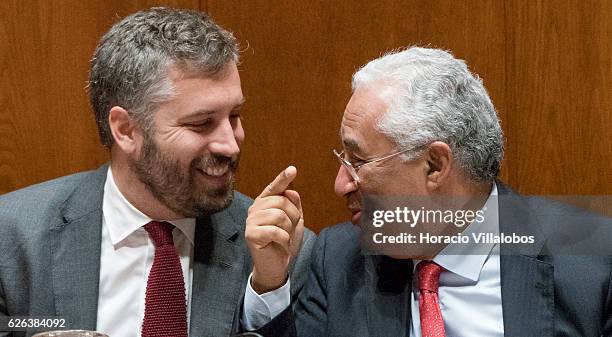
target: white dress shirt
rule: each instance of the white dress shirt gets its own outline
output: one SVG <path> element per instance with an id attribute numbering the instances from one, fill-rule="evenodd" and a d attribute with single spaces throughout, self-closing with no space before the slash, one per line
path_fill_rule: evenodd
<path id="1" fill-rule="evenodd" d="M 438 295 L 447 337 L 470 337 L 475 336 L 504 337 L 501 291 L 499 244 L 488 243 L 477 246 L 473 244 L 449 244 L 432 260 L 446 269 L 440 275 Z M 472 233 L 488 233 L 499 234 L 499 218 L 497 196 L 497 188 L 494 184 L 490 195 L 483 208 L 485 212 L 485 222 L 474 222 L 467 227 L 462 234 L 471 236 Z M 419 260 L 414 260 L 414 273 L 411 297 L 411 322 L 410 337 L 421 337 L 419 306 L 419 299 L 420 295 L 416 270 Z"/>
<path id="2" fill-rule="evenodd" d="M 280 288 L 276 290 L 259 295 L 253 289 L 251 285 L 252 273 L 248 279 L 244 301 L 244 307 L 242 319 L 242 326 L 247 330 L 254 330 L 268 323 L 290 305 L 290 279 Z"/>
<path id="3" fill-rule="evenodd" d="M 503 337 L 504 333 L 501 294 L 501 287 L 499 245 L 490 243 L 481 245 L 465 244 L 449 244 L 432 260 L 446 269 L 440 276 L 439 300 L 447 337 L 470 337 L 474 336 Z M 249 330 L 254 330 L 266 324 L 290 304 L 290 290 L 288 284 L 274 291 L 259 296 L 252 288 L 249 279 L 245 295 L 245 304 L 243 318 L 243 326 Z M 499 216 L 497 194 L 497 186 L 493 184 L 492 190 L 484 206 L 485 221 L 472 223 L 464 230 L 463 235 L 470 235 L 474 233 L 488 233 L 499 234 Z M 416 266 L 420 260 L 414 260 L 415 271 L 410 299 L 411 303 L 411 312 L 410 337 L 421 337 L 418 280 L 416 273 Z"/>
<path id="4" fill-rule="evenodd" d="M 154 244 L 143 227 L 152 220 L 129 203 L 116 186 L 110 166 L 104 188 L 100 272 L 97 318 L 97 330 L 113 337 L 133 337 L 140 336 L 142 323 L 144 317 L 145 293 L 148 276 L 152 266 L 155 250 Z M 188 323 L 190 314 L 192 274 L 192 262 L 194 247 L 195 218 L 168 221 L 177 227 L 173 230 L 174 244 L 179 254 L 186 291 Z"/>

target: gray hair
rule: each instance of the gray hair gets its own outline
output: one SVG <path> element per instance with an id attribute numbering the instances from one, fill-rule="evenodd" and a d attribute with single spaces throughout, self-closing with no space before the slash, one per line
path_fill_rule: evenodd
<path id="1" fill-rule="evenodd" d="M 452 150 L 453 157 L 459 164 L 467 178 L 476 182 L 493 181 L 498 175 L 504 150 L 503 135 L 495 109 L 480 79 L 471 73 L 463 60 L 456 59 L 448 52 L 437 49 L 411 47 L 405 50 L 387 54 L 368 63 L 354 74 L 352 84 L 353 92 L 363 86 L 376 84 L 390 90 L 380 97 L 388 103 L 388 110 L 377 122 L 377 129 L 390 138 L 403 150 L 418 149 L 434 141 L 446 142 Z M 419 152 L 415 150 L 404 155 L 405 160 L 414 159 Z"/>
<path id="2" fill-rule="evenodd" d="M 101 143 L 109 148 L 114 144 L 108 121 L 109 111 L 114 106 L 122 106 L 146 131 L 152 127 L 152 112 L 162 103 L 174 96 L 174 89 L 167 73 L 172 67 L 190 73 L 204 76 L 217 74 L 229 61 L 238 62 L 238 46 L 233 34 L 219 26 L 204 13 L 198 11 L 157 7 L 135 13 L 115 24 L 101 39 L 92 58 L 88 85 L 90 100 L 95 116 Z"/>

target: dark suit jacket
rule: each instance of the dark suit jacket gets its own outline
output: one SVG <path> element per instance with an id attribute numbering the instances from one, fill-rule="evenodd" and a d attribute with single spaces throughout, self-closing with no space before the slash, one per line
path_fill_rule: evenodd
<path id="1" fill-rule="evenodd" d="M 556 217 L 577 216 L 577 210 L 541 199 L 528 200 L 513 193 L 502 185 L 498 185 L 499 194 L 504 196 L 500 201 L 500 233 L 535 234 L 535 244 L 522 247 L 515 253 L 506 245 L 501 246 L 500 266 L 502 301 L 505 337 L 593 336 L 612 336 L 612 259 L 604 249 L 612 247 L 612 233 L 609 220 L 582 214 L 579 218 L 590 223 L 590 226 L 564 226 L 563 231 L 573 235 L 558 235 L 560 228 Z M 382 256 L 366 256 L 361 253 L 359 228 L 347 222 L 321 231 L 313 252 L 311 272 L 307 284 L 300 294 L 294 312 L 286 310 L 258 331 L 266 336 L 406 336 L 410 321 L 410 297 L 413 265 L 411 260 L 396 260 Z M 558 252 L 558 249 L 577 242 L 587 243 L 573 251 Z M 569 255 L 584 249 L 588 249 L 600 244 L 602 250 L 590 249 L 595 255 Z"/>
<path id="2" fill-rule="evenodd" d="M 67 319 L 67 328 L 96 330 L 100 256 L 103 189 L 106 179 L 107 165 L 96 170 L 68 176 L 16 191 L 0 197 L 0 316 L 60 316 Z M 207 217 L 197 219 L 195 238 L 190 329 L 191 336 L 228 336 L 238 330 L 241 300 L 252 264 L 244 239 L 244 228 L 248 208 L 252 200 L 236 191 L 234 202 L 225 210 Z M 297 294 L 304 283 L 315 234 L 307 230 L 300 256 L 294 264 L 291 281 L 293 295 Z M 15 332 L 14 336 L 32 335 L 32 332 Z"/>

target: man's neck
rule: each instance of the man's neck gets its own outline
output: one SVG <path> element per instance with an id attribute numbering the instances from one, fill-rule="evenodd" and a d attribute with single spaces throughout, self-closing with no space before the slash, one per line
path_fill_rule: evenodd
<path id="1" fill-rule="evenodd" d="M 475 213 L 479 210 L 483 208 L 486 202 L 489 198 L 493 187 L 493 183 L 489 182 L 478 183 L 463 181 L 461 183 L 452 185 L 442 195 L 451 196 L 446 200 L 442 200 L 447 203 L 440 208 L 456 211 L 463 211 L 461 212 L 471 211 Z M 440 234 L 450 236 L 456 235 L 468 228 L 471 224 L 462 227 L 458 227 L 453 224 L 446 227 Z M 448 244 L 439 244 L 428 254 L 418 259 L 432 259 L 444 249 Z"/>

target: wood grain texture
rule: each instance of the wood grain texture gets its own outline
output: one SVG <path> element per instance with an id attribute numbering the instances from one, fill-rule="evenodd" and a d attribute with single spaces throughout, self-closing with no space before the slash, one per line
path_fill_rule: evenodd
<path id="1" fill-rule="evenodd" d="M 199 9 L 199 1 L 125 1 L 116 0 L 100 2 L 78 1 L 15 1 L 0 1 L 0 193 L 8 192 L 28 185 L 71 173 L 94 168 L 109 159 L 107 152 L 99 145 L 96 128 L 85 90 L 90 58 L 101 35 L 118 19 L 140 9 L 162 4 Z"/>
<path id="2" fill-rule="evenodd" d="M 500 115 L 507 142 L 502 178 L 525 194 L 612 194 L 612 138 L 609 131 L 612 123 L 612 2 L 595 0 L 531 1 L 508 0 L 462 1 L 356 1 L 200 0 L 152 1 L 139 0 L 94 2 L 68 1 L 0 1 L 0 194 L 55 177 L 95 167 L 109 159 L 107 153 L 99 144 L 85 90 L 89 59 L 100 36 L 119 18 L 138 10 L 156 5 L 167 5 L 207 10 L 218 23 L 235 32 L 243 47 L 240 71 L 247 102 L 244 110 L 246 137 L 239 177 L 238 189 L 254 197 L 287 164 L 297 165 L 299 173 L 294 186 L 302 194 L 308 226 L 316 230 L 349 218 L 343 200 L 333 194 L 333 183 L 338 166 L 330 150 L 339 146 L 338 129 L 344 107 L 350 96 L 350 77 L 359 66 L 389 50 L 415 44 L 443 48 L 466 60 L 470 68 L 482 78 Z"/>
<path id="3" fill-rule="evenodd" d="M 612 140 L 610 129 L 612 125 L 612 1 L 507 1 L 506 6 L 507 34 L 506 93 L 507 101 L 505 127 L 508 143 L 506 155 L 507 180 L 524 194 L 612 194 Z"/>
<path id="4" fill-rule="evenodd" d="M 218 1 L 208 0 L 209 13 L 221 24 L 234 31 L 245 49 L 242 56 L 241 74 L 244 92 L 247 97 L 245 120 L 246 138 L 240 172 L 239 189 L 253 196 L 257 195 L 282 168 L 289 164 L 297 165 L 298 177 L 294 186 L 302 195 L 307 226 L 316 230 L 328 225 L 350 219 L 344 200 L 333 193 L 333 184 L 339 166 L 330 149 L 340 146 L 338 132 L 342 114 L 350 95 L 350 82 L 352 73 L 368 61 L 387 51 L 413 44 L 438 46 L 453 50 L 458 57 L 469 59 L 472 68 L 485 79 L 495 101 L 504 101 L 504 10 L 503 3 L 492 1 L 485 2 L 325 1 L 292 2 L 274 1 Z"/>

